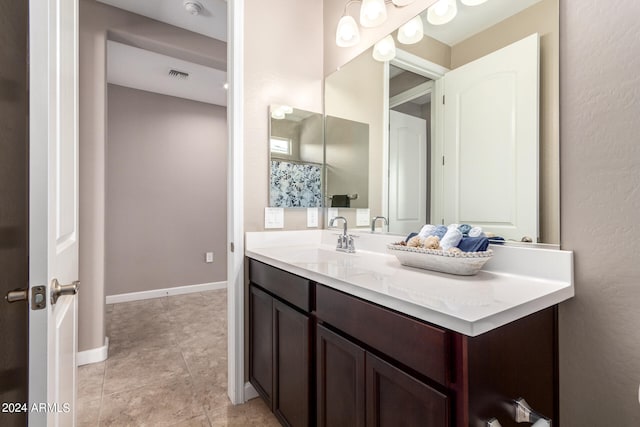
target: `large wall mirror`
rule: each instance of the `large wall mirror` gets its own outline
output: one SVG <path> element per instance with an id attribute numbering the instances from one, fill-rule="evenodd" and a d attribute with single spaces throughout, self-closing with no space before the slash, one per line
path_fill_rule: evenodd
<path id="1" fill-rule="evenodd" d="M 270 154 L 269 183 L 269 207 L 298 208 L 323 207 L 324 141 L 324 123 L 322 114 L 302 110 L 283 105 L 272 105 L 269 109 L 269 150 Z"/>
<path id="2" fill-rule="evenodd" d="M 528 236 L 535 242 L 559 244 L 559 13 L 558 0 L 489 0 L 478 6 L 467 6 L 457 1 L 457 14 L 447 23 L 435 25 L 427 10 L 421 14 L 425 36 L 416 44 L 400 44 L 396 32 L 392 33 L 397 51 L 395 58 L 385 63 L 372 58 L 372 47 L 325 79 L 325 115 L 369 124 L 368 205 L 373 216 L 381 214 L 389 218 L 389 231 L 401 234 L 418 230 L 423 223 L 470 223 L 517 242 Z M 333 160 L 327 151 L 326 164 Z"/>

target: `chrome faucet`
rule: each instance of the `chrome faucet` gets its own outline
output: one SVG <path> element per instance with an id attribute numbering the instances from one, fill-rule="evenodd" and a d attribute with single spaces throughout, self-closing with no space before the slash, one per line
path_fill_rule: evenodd
<path id="1" fill-rule="evenodd" d="M 383 216 L 374 216 L 376 217 L 372 218 L 371 225 L 371 233 L 374 233 L 375 231 L 375 226 L 376 222 L 378 219 L 382 219 L 384 224 L 388 226 L 389 224 L 387 218 Z"/>
<path id="2" fill-rule="evenodd" d="M 343 220 L 343 234 L 338 236 L 336 248 L 337 251 L 345 252 L 350 253 L 355 253 L 355 246 L 353 236 L 347 234 L 347 221 L 345 217 L 342 216 L 332 217 L 329 223 L 330 228 L 334 226 L 334 222 L 339 219 Z"/>

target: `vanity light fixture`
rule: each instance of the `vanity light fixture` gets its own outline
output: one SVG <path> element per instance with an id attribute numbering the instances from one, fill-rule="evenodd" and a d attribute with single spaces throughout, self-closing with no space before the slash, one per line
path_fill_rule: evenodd
<path id="1" fill-rule="evenodd" d="M 343 15 L 340 19 L 336 31 L 336 44 L 340 47 L 348 47 L 357 45 L 360 40 L 360 34 L 358 25 L 353 17 L 348 14 L 347 9 L 352 3 L 361 3 L 359 20 L 362 27 L 369 28 L 378 26 L 385 22 L 387 18 L 387 13 L 386 4 L 392 4 L 397 7 L 403 7 L 415 1 L 416 0 L 349 0 L 346 4 L 344 10 Z"/>
<path id="2" fill-rule="evenodd" d="M 405 44 L 413 44 L 419 42 L 423 38 L 424 34 L 424 30 L 422 18 L 418 15 L 403 25 L 399 28 L 397 36 L 398 42 Z"/>
<path id="3" fill-rule="evenodd" d="M 387 18 L 387 14 L 385 0 L 362 0 L 360 12 L 360 24 L 364 27 L 370 28 L 378 26 L 385 22 Z"/>
<path id="4" fill-rule="evenodd" d="M 474 6 L 479 5 L 486 2 L 488 0 L 461 0 L 461 3 L 467 6 Z"/>
<path id="5" fill-rule="evenodd" d="M 373 54 L 374 59 L 382 62 L 392 60 L 396 55 L 396 49 L 393 37 L 390 34 L 374 45 Z"/>
<path id="6" fill-rule="evenodd" d="M 456 0 L 438 0 L 435 4 L 428 8 L 427 13 L 427 19 L 430 24 L 435 25 L 441 25 L 445 24 L 449 22 L 456 16 L 457 12 L 457 5 Z"/>
<path id="7" fill-rule="evenodd" d="M 285 118 L 286 114 L 290 114 L 293 112 L 293 108 L 291 106 L 285 105 L 279 105 L 275 104 L 270 106 L 271 112 L 271 116 L 273 119 L 280 120 Z"/>

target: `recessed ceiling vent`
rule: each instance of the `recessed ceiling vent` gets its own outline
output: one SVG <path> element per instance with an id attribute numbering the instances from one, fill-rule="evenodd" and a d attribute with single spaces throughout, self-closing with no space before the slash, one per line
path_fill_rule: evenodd
<path id="1" fill-rule="evenodd" d="M 189 73 L 173 69 L 171 69 L 168 74 L 171 77 L 182 80 L 186 80 L 189 76 Z"/>

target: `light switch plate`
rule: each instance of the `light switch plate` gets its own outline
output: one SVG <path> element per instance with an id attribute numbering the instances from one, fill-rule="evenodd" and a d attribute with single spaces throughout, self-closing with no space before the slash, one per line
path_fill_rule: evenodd
<path id="1" fill-rule="evenodd" d="M 265 223 L 264 225 L 265 229 L 271 229 L 284 228 L 284 208 L 275 208 L 265 207 Z"/>
<path id="2" fill-rule="evenodd" d="M 335 208 L 328 208 L 327 215 L 327 226 L 329 226 L 329 223 L 332 218 L 339 216 L 339 209 Z"/>
<path id="3" fill-rule="evenodd" d="M 357 209 L 356 212 L 356 224 L 358 227 L 363 226 L 367 226 L 369 225 L 370 217 L 370 209 L 366 208 L 367 209 Z"/>
<path id="4" fill-rule="evenodd" d="M 213 263 L 213 252 L 206 252 L 205 255 L 205 262 L 208 263 Z"/>
<path id="5" fill-rule="evenodd" d="M 317 208 L 307 208 L 307 227 L 318 227 L 319 209 Z"/>

